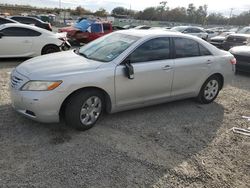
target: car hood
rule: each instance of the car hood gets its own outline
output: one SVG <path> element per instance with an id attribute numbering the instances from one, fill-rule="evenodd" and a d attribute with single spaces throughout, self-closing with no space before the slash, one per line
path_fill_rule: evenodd
<path id="1" fill-rule="evenodd" d="M 222 36 L 215 36 L 217 37 L 212 37 L 211 40 L 222 40 L 222 41 L 226 38 Z"/>
<path id="2" fill-rule="evenodd" d="M 241 55 L 250 57 L 250 46 L 237 46 L 239 47 L 234 47 L 230 49 L 230 52 L 233 54 L 237 55 Z"/>
<path id="3" fill-rule="evenodd" d="M 233 34 L 230 34 L 229 37 L 242 37 L 246 38 L 250 37 L 250 34 L 242 34 L 237 33 Z"/>
<path id="4" fill-rule="evenodd" d="M 16 69 L 16 71 L 30 79 L 54 79 L 66 76 L 68 76 L 84 72 L 84 71 L 96 69 L 104 63 L 101 62 L 87 59 L 77 54 L 72 50 L 73 51 L 70 51 L 55 53 L 47 55 L 40 56 L 26 61 L 18 66 Z"/>

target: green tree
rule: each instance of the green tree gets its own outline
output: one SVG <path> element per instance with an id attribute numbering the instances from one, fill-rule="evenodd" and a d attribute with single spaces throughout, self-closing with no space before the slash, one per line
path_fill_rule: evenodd
<path id="1" fill-rule="evenodd" d="M 108 13 L 104 8 L 101 8 L 95 12 L 94 15 L 100 17 L 105 17 L 109 14 Z"/>

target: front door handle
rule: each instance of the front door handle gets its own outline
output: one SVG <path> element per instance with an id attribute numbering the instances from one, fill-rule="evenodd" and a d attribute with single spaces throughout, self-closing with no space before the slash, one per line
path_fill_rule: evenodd
<path id="1" fill-rule="evenodd" d="M 164 66 L 162 69 L 165 70 L 169 70 L 174 69 L 169 65 Z"/>

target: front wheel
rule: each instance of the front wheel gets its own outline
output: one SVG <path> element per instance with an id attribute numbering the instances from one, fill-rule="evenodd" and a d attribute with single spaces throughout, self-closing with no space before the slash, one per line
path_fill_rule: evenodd
<path id="1" fill-rule="evenodd" d="M 57 46 L 55 45 L 49 45 L 45 46 L 42 50 L 42 55 L 53 53 L 61 51 L 59 50 L 61 49 Z"/>
<path id="2" fill-rule="evenodd" d="M 203 104 L 207 104 L 213 102 L 216 98 L 218 95 L 221 88 L 221 83 L 222 85 L 220 78 L 217 76 L 211 76 L 211 77 L 207 79 L 205 83 L 203 85 L 197 98 L 198 98 L 198 101 Z"/>
<path id="3" fill-rule="evenodd" d="M 103 111 L 104 107 L 104 99 L 103 95 L 99 92 L 94 90 L 90 90 L 88 91 L 83 91 L 79 93 L 77 93 L 70 97 L 70 98 L 66 106 L 65 113 L 65 119 L 67 124 L 79 130 L 83 131 L 92 128 L 95 124 L 101 115 Z"/>

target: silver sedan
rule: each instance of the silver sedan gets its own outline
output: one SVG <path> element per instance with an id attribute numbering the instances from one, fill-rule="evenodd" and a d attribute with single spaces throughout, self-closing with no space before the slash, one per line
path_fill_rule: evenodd
<path id="1" fill-rule="evenodd" d="M 23 63 L 13 70 L 11 77 L 11 95 L 13 107 L 20 113 L 34 120 L 42 122 L 59 122 L 60 119 L 64 119 L 68 124 L 80 130 L 85 130 L 91 128 L 97 121 L 104 111 L 111 113 L 186 98 L 197 98 L 199 102 L 206 104 L 214 101 L 220 91 L 223 87 L 232 77 L 236 62 L 233 56 L 228 52 L 220 50 L 197 37 L 172 32 L 153 30 L 123 30 L 102 37 L 84 46 L 79 49 L 42 56 L 31 59 Z"/>

